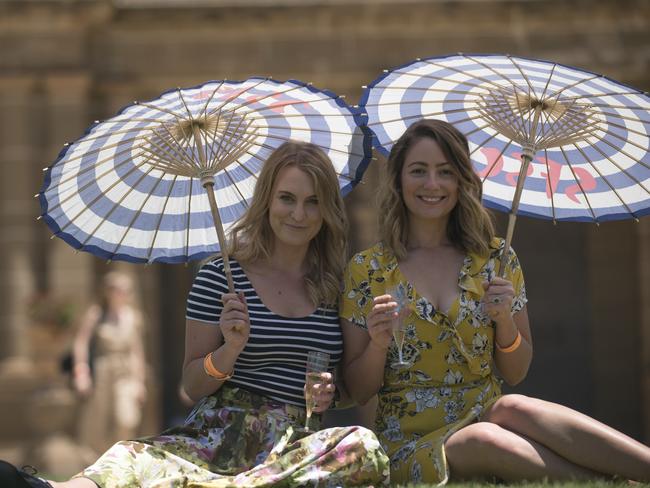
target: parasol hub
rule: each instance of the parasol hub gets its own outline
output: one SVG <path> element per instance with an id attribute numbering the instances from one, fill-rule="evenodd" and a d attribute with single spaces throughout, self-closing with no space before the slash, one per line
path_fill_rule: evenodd
<path id="1" fill-rule="evenodd" d="M 199 175 L 201 184 L 204 188 L 209 185 L 214 185 L 215 181 L 214 175 L 210 173 L 205 171 L 201 171 Z"/>

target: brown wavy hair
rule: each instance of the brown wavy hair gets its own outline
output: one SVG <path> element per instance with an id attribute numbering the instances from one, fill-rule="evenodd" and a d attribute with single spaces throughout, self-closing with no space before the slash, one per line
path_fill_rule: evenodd
<path id="1" fill-rule="evenodd" d="M 465 253 L 470 252 L 484 256 L 489 254 L 490 243 L 495 234 L 492 216 L 482 205 L 482 185 L 480 179 L 474 170 L 470 159 L 468 142 L 465 136 L 452 125 L 444 121 L 429 119 L 422 119 L 411 125 L 397 141 L 392 148 L 388 160 L 379 202 L 380 212 L 379 230 L 381 241 L 401 260 L 407 253 L 409 226 L 408 211 L 403 200 L 401 175 L 406 155 L 415 143 L 425 137 L 431 138 L 438 143 L 447 160 L 452 166 L 458 180 L 458 201 L 451 213 L 446 230 L 449 241 L 457 248 Z"/>
<path id="2" fill-rule="evenodd" d="M 316 306 L 323 304 L 336 304 L 340 288 L 341 279 L 345 263 L 347 240 L 346 241 L 347 219 L 336 173 L 329 158 L 319 147 L 310 143 L 289 141 L 276 148 L 266 161 L 258 177 L 250 206 L 230 232 L 230 254 L 242 263 L 249 263 L 268 258 L 273 251 L 274 235 L 269 220 L 269 210 L 275 183 L 281 170 L 288 167 L 296 167 L 310 176 L 314 185 L 315 191 L 323 221 L 321 229 L 310 243 L 307 255 L 307 271 L 305 275 L 305 281 L 309 297 Z"/>

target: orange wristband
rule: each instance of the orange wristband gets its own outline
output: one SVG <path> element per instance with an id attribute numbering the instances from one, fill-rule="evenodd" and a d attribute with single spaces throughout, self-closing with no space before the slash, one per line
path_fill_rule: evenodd
<path id="1" fill-rule="evenodd" d="M 495 340 L 495 344 L 498 351 L 505 353 L 509 353 L 514 351 L 520 347 L 522 341 L 522 337 L 521 334 L 519 330 L 517 330 L 517 335 L 514 341 L 510 346 L 502 348 Z"/>
<path id="2" fill-rule="evenodd" d="M 212 361 L 212 352 L 209 352 L 204 358 L 203 364 L 205 373 L 209 376 L 221 381 L 231 379 L 234 371 L 227 374 L 220 371 L 216 369 Z"/>

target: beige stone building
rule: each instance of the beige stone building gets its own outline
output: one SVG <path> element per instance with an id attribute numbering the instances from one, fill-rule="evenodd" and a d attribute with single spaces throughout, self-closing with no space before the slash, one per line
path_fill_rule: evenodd
<path id="1" fill-rule="evenodd" d="M 154 431 L 184 411 L 176 397 L 183 351 L 184 303 L 193 267 L 157 265 L 146 267 L 116 263 L 108 265 L 85 253 L 75 253 L 59 239 L 50 240 L 47 226 L 35 220 L 41 210 L 33 197 L 42 184 L 42 168 L 54 161 L 64 142 L 76 139 L 93 120 L 107 118 L 133 100 L 153 98 L 168 88 L 194 85 L 210 79 L 243 79 L 253 75 L 270 75 L 277 79 L 296 78 L 347 96 L 348 103 L 356 103 L 362 87 L 386 69 L 420 57 L 459 52 L 503 53 L 551 60 L 597 72 L 645 90 L 650 90 L 650 2 L 643 0 L 276 0 L 0 0 L 0 299 L 0 454 L 18 461 L 31 460 L 40 441 L 72 428 L 74 405 L 55 366 L 72 326 L 65 319 L 89 300 L 102 273 L 116 266 L 138 277 L 138 298 L 148 317 L 147 344 L 152 373 L 146 431 Z M 517 391 L 570 405 L 650 443 L 650 218 L 592 226 L 588 224 L 558 224 L 521 218 L 513 242 L 526 272 L 530 316 L 535 342 L 535 359 L 528 378 Z M 367 172 L 365 184 L 359 186 L 347 200 L 353 225 L 352 251 L 373 241 L 373 197 L 379 160 Z M 44 325 L 44 311 L 60 319 Z"/>

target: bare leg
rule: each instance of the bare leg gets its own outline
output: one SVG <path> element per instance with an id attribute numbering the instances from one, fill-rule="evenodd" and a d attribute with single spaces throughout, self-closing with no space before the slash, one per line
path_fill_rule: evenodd
<path id="1" fill-rule="evenodd" d="M 520 434 L 545 446 L 574 464 L 605 473 L 639 481 L 650 481 L 650 448 L 614 429 L 583 414 L 562 405 L 520 395 L 505 395 L 496 402 L 484 415 L 482 420 L 495 423 L 506 429 Z"/>
<path id="2" fill-rule="evenodd" d="M 603 478 L 600 474 L 573 464 L 542 445 L 513 432 L 504 429 L 493 423 L 481 422 L 467 426 L 454 434 L 444 444 L 452 479 L 456 480 L 484 478 L 495 476 L 507 482 L 543 480 L 557 481 L 574 480 L 585 480 Z"/>

